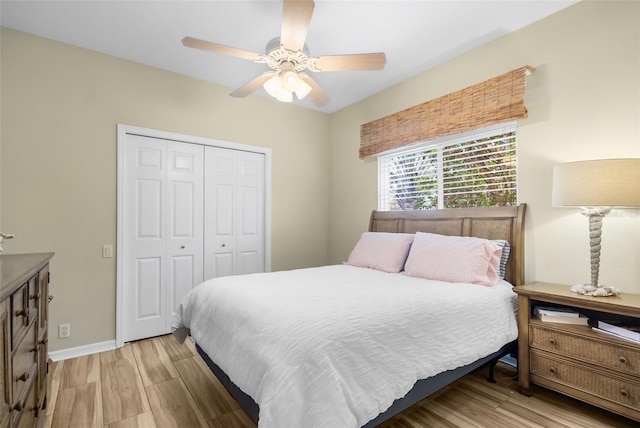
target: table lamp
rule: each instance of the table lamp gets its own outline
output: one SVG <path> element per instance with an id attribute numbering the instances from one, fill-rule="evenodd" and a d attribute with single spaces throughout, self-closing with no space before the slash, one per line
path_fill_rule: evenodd
<path id="1" fill-rule="evenodd" d="M 625 208 L 640 207 L 640 158 L 626 158 L 622 159 L 607 159 L 583 161 L 560 164 L 554 167 L 553 176 L 552 205 L 558 207 L 579 207 L 582 214 L 588 217 L 589 221 L 591 280 L 591 284 L 581 284 L 571 287 L 571 291 L 586 295 L 597 296 L 607 296 L 620 294 L 616 288 L 601 286 L 598 282 L 601 246 L 602 220 L 613 208 Z"/>

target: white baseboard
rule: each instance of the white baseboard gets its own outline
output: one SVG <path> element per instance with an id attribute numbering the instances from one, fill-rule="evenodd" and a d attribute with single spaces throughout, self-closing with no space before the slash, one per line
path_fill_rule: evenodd
<path id="1" fill-rule="evenodd" d="M 77 357 L 89 355 L 97 353 L 116 349 L 116 344 L 115 340 L 106 341 L 72 348 L 55 351 L 49 351 L 49 358 L 54 361 L 59 361 Z"/>

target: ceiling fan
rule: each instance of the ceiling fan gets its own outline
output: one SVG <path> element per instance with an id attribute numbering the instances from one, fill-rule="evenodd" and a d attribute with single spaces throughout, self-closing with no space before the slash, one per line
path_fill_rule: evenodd
<path id="1" fill-rule="evenodd" d="M 229 94 L 235 97 L 245 97 L 255 91 L 262 85 L 269 94 L 280 101 L 292 102 L 294 92 L 297 98 L 301 99 L 308 95 L 317 106 L 326 105 L 329 101 L 325 93 L 313 79 L 303 71 L 307 69 L 313 72 L 333 71 L 378 70 L 383 68 L 386 62 L 385 53 L 352 54 L 315 57 L 310 57 L 305 42 L 314 8 L 314 0 L 283 0 L 283 8 L 281 34 L 267 43 L 265 55 L 185 36 L 182 42 L 184 46 L 232 56 L 267 64 L 272 70 L 266 72 Z"/>

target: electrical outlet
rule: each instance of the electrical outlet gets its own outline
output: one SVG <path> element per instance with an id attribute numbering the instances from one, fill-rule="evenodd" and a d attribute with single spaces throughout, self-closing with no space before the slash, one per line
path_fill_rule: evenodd
<path id="1" fill-rule="evenodd" d="M 70 337 L 70 324 L 60 324 L 58 327 L 58 337 L 61 339 Z"/>

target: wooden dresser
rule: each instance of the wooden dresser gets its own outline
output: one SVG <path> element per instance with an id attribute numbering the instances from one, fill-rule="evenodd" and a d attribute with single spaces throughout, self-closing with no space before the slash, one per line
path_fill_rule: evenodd
<path id="1" fill-rule="evenodd" d="M 640 344 L 595 331 L 589 326 L 544 322 L 533 316 L 534 306 L 555 306 L 572 308 L 594 320 L 608 321 L 612 319 L 640 324 L 640 295 L 624 293 L 615 297 L 593 297 L 579 295 L 570 291 L 570 286 L 538 282 L 513 288 L 518 294 L 518 320 L 519 324 L 518 365 L 520 392 L 529 395 L 531 383 L 543 386 L 620 414 L 640 422 Z"/>
<path id="2" fill-rule="evenodd" d="M 47 364 L 48 356 L 47 345 L 48 337 L 47 333 L 48 307 L 49 261 L 54 253 L 38 253 L 32 254 L 0 255 L 0 424 L 0 428 L 11 427 L 35 427 L 47 401 Z"/>

